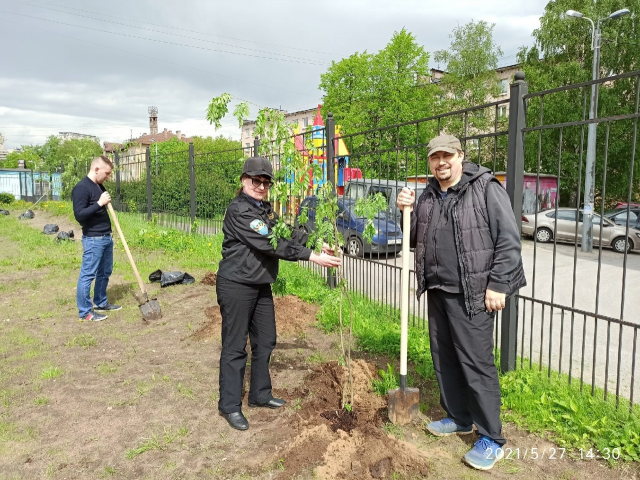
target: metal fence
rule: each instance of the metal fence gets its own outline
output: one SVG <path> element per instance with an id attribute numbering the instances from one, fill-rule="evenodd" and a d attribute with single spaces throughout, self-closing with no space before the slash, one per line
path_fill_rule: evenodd
<path id="1" fill-rule="evenodd" d="M 530 112 L 525 124 L 519 122 L 517 129 L 522 135 L 524 146 L 519 151 L 520 160 L 535 164 L 535 173 L 554 173 L 558 179 L 558 193 L 565 198 L 562 209 L 557 201 L 551 210 L 541 213 L 536 201 L 535 217 L 529 216 L 530 230 L 535 232 L 530 250 L 531 261 L 527 268 L 529 286 L 519 293 L 520 313 L 517 325 L 519 367 L 537 365 L 538 370 L 545 368 L 550 376 L 553 369 L 566 376 L 569 383 L 579 382 L 580 388 L 589 388 L 592 395 L 615 395 L 618 406 L 622 397 L 630 400 L 630 410 L 639 392 L 635 378 L 638 355 L 637 341 L 640 318 L 637 299 L 640 261 L 637 253 L 629 250 L 640 246 L 640 233 L 629 227 L 630 202 L 638 197 L 638 174 L 634 172 L 637 144 L 638 103 L 640 93 L 640 72 L 633 72 L 528 95 L 524 81 L 516 87 L 520 108 Z M 586 118 L 589 94 L 593 84 L 609 92 L 616 91 L 629 101 L 600 103 L 597 118 Z M 606 219 L 607 210 L 617 201 L 626 202 L 627 220 L 620 228 L 614 228 Z M 587 234 L 595 245 L 592 253 L 584 246 L 590 242 L 582 231 L 590 216 L 593 230 Z M 623 254 L 616 254 L 608 249 L 612 245 L 622 245 Z M 573 105 L 559 116 L 557 106 Z M 549 218 L 553 219 L 553 227 L 538 225 Z M 589 167 L 589 143 L 594 167 Z M 539 182 L 535 188 L 536 197 L 540 196 Z M 591 197 L 588 190 L 590 184 L 594 185 Z M 568 213 L 573 220 L 563 220 Z"/>
<path id="2" fill-rule="evenodd" d="M 0 169 L 0 193 L 8 193 L 14 196 L 16 200 L 23 200 L 29 202 L 35 202 L 44 196 L 50 200 L 60 200 L 62 197 L 62 173 L 60 169 L 52 172 L 36 171 L 29 169 L 19 168 L 17 169 Z"/>
<path id="3" fill-rule="evenodd" d="M 349 210 L 349 203 L 372 193 L 382 193 L 389 205 L 376 221 L 377 229 L 389 233 L 384 244 L 368 245 L 356 229 L 344 229 L 348 250 L 344 260 L 344 275 L 350 288 L 389 309 L 400 307 L 400 260 L 397 253 L 399 249 L 399 212 L 394 205 L 399 188 L 408 185 L 419 193 L 427 186 L 429 171 L 426 150 L 430 138 L 444 131 L 460 138 L 467 159 L 488 167 L 504 182 L 519 226 L 534 237 L 523 236 L 522 249 L 528 285 L 507 301 L 507 307 L 496 317 L 495 345 L 503 372 L 521 367 L 544 370 L 550 377 L 554 372 L 604 398 L 615 394 L 617 404 L 629 402 L 630 410 L 640 393 L 635 377 L 638 355 L 640 256 L 636 251 L 613 252 L 606 234 L 615 230 L 604 218 L 607 209 L 619 201 L 640 200 L 638 189 L 639 177 L 635 168 L 640 71 L 542 92 L 529 94 L 523 73 L 517 74 L 508 99 L 387 127 L 337 136 L 333 118 L 329 114 L 325 127 L 293 136 L 294 145 L 307 161 L 322 168 L 323 180 L 338 185 L 344 210 Z M 116 192 L 114 203 L 118 209 L 137 212 L 164 225 L 211 234 L 219 232 L 226 207 L 236 194 L 243 159 L 257 152 L 271 159 L 277 178 L 291 185 L 294 180 L 286 167 L 289 160 L 276 142 L 257 142 L 251 147 L 195 154 L 192 146 L 156 162 L 148 148 L 144 157 L 116 156 L 117 170 L 109 189 Z M 582 252 L 581 245 L 587 134 L 590 124 L 601 124 L 596 137 L 592 138 L 594 157 L 594 217 L 594 252 Z M 598 118 L 586 119 L 588 91 L 593 84 L 602 85 L 603 95 Z M 409 307 L 415 325 L 426 329 L 426 296 L 417 301 L 413 287 Z M 302 197 L 290 197 L 286 204 L 273 206 L 293 226 Z M 569 228 L 574 234 L 561 236 L 559 216 L 567 210 L 575 213 Z M 541 214 L 557 220 L 546 236 L 538 236 Z M 640 236 L 627 222 L 623 227 L 634 248 L 640 245 Z M 359 171 L 363 179 L 336 174 L 337 165 Z M 332 284 L 335 277 L 308 264 Z M 415 269 L 410 270 L 410 286 L 416 286 Z M 310 194 L 319 184 L 309 183 Z M 543 179 L 554 180 L 552 188 Z M 628 98 L 624 103 L 611 98 Z"/>
<path id="4" fill-rule="evenodd" d="M 505 170 L 504 178 L 518 224 L 522 223 L 523 202 L 534 194 L 533 210 L 527 217 L 532 224 L 532 237 L 523 237 L 523 256 L 529 285 L 507 302 L 507 308 L 496 317 L 495 341 L 503 371 L 519 368 L 533 368 L 551 375 L 555 373 L 605 399 L 614 394 L 618 405 L 628 399 L 631 410 L 640 392 L 635 378 L 638 356 L 637 339 L 640 326 L 637 297 L 640 266 L 640 254 L 626 249 L 620 255 L 609 249 L 615 240 L 606 235 L 616 229 L 604 217 L 607 210 L 618 201 L 626 202 L 629 214 L 631 201 L 638 198 L 638 176 L 634 169 L 637 141 L 638 95 L 640 71 L 529 95 L 522 74 L 512 83 L 509 100 L 384 128 L 343 136 L 352 153 L 350 161 L 373 178 L 367 187 L 356 190 L 356 195 L 380 192 L 389 198 L 388 222 L 400 219 L 393 206 L 397 190 L 407 183 L 419 193 L 427 180 L 426 141 L 443 130 L 459 137 L 464 145 L 467 159 L 486 166 L 494 171 Z M 351 287 L 372 299 L 397 308 L 400 300 L 400 264 L 397 257 L 374 253 L 345 259 L 345 271 Z M 582 252 L 580 248 L 584 214 L 583 210 L 586 131 L 590 123 L 604 124 L 596 140 L 594 177 L 596 181 L 593 240 L 596 246 L 594 252 Z M 594 82 L 615 90 L 619 81 L 628 93 L 629 104 L 609 103 L 595 119 L 586 119 L 588 91 Z M 539 215 L 559 217 L 547 238 L 550 243 L 542 244 L 537 233 Z M 412 295 L 409 305 L 415 322 L 425 326 L 426 306 Z M 564 236 L 557 230 L 561 211 L 573 212 L 572 235 Z M 632 229 L 628 221 L 622 226 L 631 248 L 640 245 L 640 233 Z M 542 177 L 556 178 L 555 192 L 543 191 Z M 499 118 L 506 105 L 508 109 L 508 126 Z M 616 133 L 615 155 L 612 151 L 612 131 Z M 411 270 L 410 286 L 416 285 L 415 272 Z M 525 170 L 533 186 L 525 184 Z M 614 167 L 611 162 L 612 155 L 618 158 Z M 477 118 L 485 123 L 477 127 Z M 614 172 L 620 178 L 610 179 Z"/>

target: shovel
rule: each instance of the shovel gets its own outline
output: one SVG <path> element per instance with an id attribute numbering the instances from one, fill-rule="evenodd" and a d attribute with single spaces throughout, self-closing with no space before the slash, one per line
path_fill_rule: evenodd
<path id="1" fill-rule="evenodd" d="M 391 422 L 397 425 L 405 425 L 416 419 L 419 412 L 419 388 L 407 388 L 407 366 L 408 332 L 409 282 L 409 274 L 410 266 L 409 261 L 410 253 L 409 249 L 410 235 L 410 206 L 404 206 L 403 213 L 402 271 L 401 280 L 401 334 L 400 365 L 400 387 L 388 391 L 388 415 Z"/>
<path id="2" fill-rule="evenodd" d="M 139 308 L 145 320 L 159 320 L 162 316 L 160 305 L 157 299 L 149 299 L 143 282 L 138 271 L 122 231 L 111 203 L 107 203 L 108 210 L 113 220 L 131 265 L 140 287 L 142 294 L 143 301 L 140 303 Z"/>

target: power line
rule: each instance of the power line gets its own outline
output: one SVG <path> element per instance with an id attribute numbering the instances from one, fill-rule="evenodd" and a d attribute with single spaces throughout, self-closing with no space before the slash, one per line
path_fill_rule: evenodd
<path id="1" fill-rule="evenodd" d="M 267 57 L 245 53 L 210 48 L 167 41 L 168 40 L 155 39 L 133 35 L 118 32 L 114 32 L 85 26 L 72 24 L 18 13 L 0 10 L 0 13 L 4 13 L 44 21 L 61 25 L 85 29 L 91 30 L 95 32 L 100 32 L 114 35 L 160 43 L 197 49 L 220 53 L 227 53 L 227 54 L 244 56 L 269 60 L 274 60 L 319 66 L 323 66 L 328 65 L 325 63 L 297 60 L 290 60 L 282 58 Z"/>
<path id="2" fill-rule="evenodd" d="M 245 42 L 278 47 L 307 52 L 333 56 L 335 54 L 331 53 L 302 48 L 276 44 L 267 43 L 233 37 L 186 29 L 164 25 L 141 21 L 140 23 L 159 27 L 172 29 L 180 31 L 184 31 L 190 33 L 195 33 L 203 35 L 212 36 Z M 119 19 L 121 19 L 121 16 L 117 16 L 70 7 L 56 4 L 49 4 L 57 7 L 88 13 Z M 25 3 L 22 4 L 43 8 L 48 8 L 42 6 Z"/>
<path id="3" fill-rule="evenodd" d="M 147 28 L 120 22 L 111 21 L 99 18 L 82 15 L 49 8 L 43 6 L 24 3 L 24 5 L 47 9 L 53 11 L 61 13 L 99 21 L 107 23 L 115 24 L 119 26 L 125 26 L 142 30 L 185 38 L 193 40 L 221 45 L 241 49 L 285 57 L 298 60 L 308 61 L 325 65 L 330 65 L 330 63 L 282 54 L 240 46 L 209 40 L 173 33 Z"/>
<path id="4" fill-rule="evenodd" d="M 280 87 L 263 84 L 245 79 L 230 76 L 195 67 L 190 66 L 143 54 L 136 53 L 128 50 L 121 49 L 111 46 L 104 45 L 99 43 L 55 32 L 31 25 L 29 28 L 34 28 L 52 34 L 72 39 L 76 41 L 97 45 L 106 48 L 125 53 L 142 57 L 151 60 L 169 64 L 183 68 L 186 68 L 233 80 L 276 90 L 281 90 L 307 97 L 311 97 L 311 95 Z M 236 97 L 233 98 L 243 101 L 262 108 L 263 107 L 253 102 Z M 15 25 L 21 25 L 18 23 L 12 23 Z"/>

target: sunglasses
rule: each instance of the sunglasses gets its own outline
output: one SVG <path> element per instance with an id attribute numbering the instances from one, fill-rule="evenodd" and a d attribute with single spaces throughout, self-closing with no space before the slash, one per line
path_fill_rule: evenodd
<path id="1" fill-rule="evenodd" d="M 273 184 L 270 180 L 263 181 L 257 178 L 251 177 L 250 177 L 252 181 L 252 185 L 256 188 L 258 188 L 262 185 L 265 189 L 269 189 Z"/>

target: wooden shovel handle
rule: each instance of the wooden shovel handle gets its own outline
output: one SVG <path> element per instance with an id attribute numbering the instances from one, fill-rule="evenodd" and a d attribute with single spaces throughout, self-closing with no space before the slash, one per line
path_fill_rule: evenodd
<path id="1" fill-rule="evenodd" d="M 401 378 L 407 375 L 408 334 L 409 286 L 410 254 L 410 230 L 411 206 L 404 206 L 402 218 L 403 224 L 402 259 L 401 288 L 401 325 L 400 372 Z"/>
<path id="2" fill-rule="evenodd" d="M 107 205 L 110 214 L 113 220 L 120 238 L 123 244 L 126 253 L 131 264 L 133 270 L 136 277 L 145 300 L 149 299 L 148 298 L 147 293 L 142 280 L 139 273 L 125 238 L 118 221 L 117 217 L 113 208 L 110 201 Z"/>

